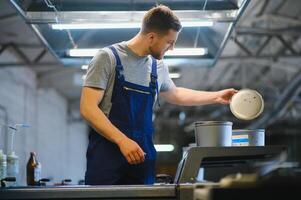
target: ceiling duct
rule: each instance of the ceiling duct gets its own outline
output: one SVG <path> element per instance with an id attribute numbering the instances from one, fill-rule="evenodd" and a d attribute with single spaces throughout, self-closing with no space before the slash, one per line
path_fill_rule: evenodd
<path id="1" fill-rule="evenodd" d="M 12 0 L 10 1 L 23 17 L 25 21 L 33 27 L 36 33 L 44 43 L 56 56 L 65 66 L 70 66 L 81 67 L 81 65 L 88 64 L 89 58 L 82 56 L 73 57 L 68 52 L 73 49 L 99 49 L 114 43 L 127 40 L 134 36 L 137 32 L 145 11 L 156 5 L 157 1 L 148 0 L 148 1 L 137 0 L 133 1 L 126 0 L 122 1 L 101 1 L 93 0 L 89 1 L 81 0 Z M 213 66 L 216 62 L 222 51 L 236 23 L 248 4 L 250 0 L 191 0 L 187 1 L 175 0 L 168 0 L 159 2 L 172 8 L 185 26 L 179 35 L 175 48 L 191 48 L 206 49 L 206 53 L 192 58 L 201 66 Z M 131 28 L 109 28 L 116 23 L 135 23 L 139 25 Z M 174 65 L 180 64 L 184 61 L 190 59 L 188 54 L 178 55 L 176 59 L 172 58 Z M 99 25 L 95 27 L 84 28 L 91 24 Z M 106 25 L 110 25 L 107 29 L 102 29 Z M 65 28 L 61 25 L 67 25 L 70 27 Z M 73 27 L 79 24 L 80 28 Z"/>

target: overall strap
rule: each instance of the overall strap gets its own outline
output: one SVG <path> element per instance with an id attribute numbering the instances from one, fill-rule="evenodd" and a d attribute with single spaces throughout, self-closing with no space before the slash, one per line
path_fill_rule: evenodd
<path id="1" fill-rule="evenodd" d="M 116 72 L 118 79 L 124 80 L 124 77 L 122 73 L 120 72 L 123 71 L 123 67 L 121 63 L 121 61 L 116 49 L 114 48 L 116 47 L 111 46 L 107 47 L 112 50 L 110 51 L 112 51 L 116 61 Z"/>
<path id="2" fill-rule="evenodd" d="M 159 96 L 159 92 L 157 78 L 158 80 L 157 71 L 157 60 L 151 56 L 152 62 L 152 67 L 150 77 L 150 85 L 153 96 L 154 98 L 157 92 L 157 99 L 158 105 L 160 108 Z"/>

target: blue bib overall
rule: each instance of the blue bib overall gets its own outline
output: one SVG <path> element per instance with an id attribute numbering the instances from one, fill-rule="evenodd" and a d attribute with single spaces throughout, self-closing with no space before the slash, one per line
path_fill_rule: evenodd
<path id="1" fill-rule="evenodd" d="M 150 82 L 148 87 L 139 85 L 126 81 L 122 72 L 123 68 L 120 58 L 115 48 L 111 46 L 108 48 L 110 48 L 116 60 L 116 65 L 115 69 L 116 73 L 111 101 L 112 105 L 109 115 L 109 120 L 122 132 L 129 138 L 135 141 L 143 150 L 146 153 L 144 162 L 140 164 L 134 165 L 129 164 L 117 145 L 109 141 L 99 134 L 95 132 L 90 133 L 89 138 L 89 145 L 87 151 L 87 168 L 85 180 L 86 184 L 91 185 L 113 185 L 136 184 L 153 184 L 155 180 L 155 169 L 156 151 L 152 141 L 153 129 L 152 120 L 153 106 L 155 99 L 156 91 L 158 94 L 157 73 L 157 64 L 156 59 L 152 58 L 152 68 L 150 76 Z"/>

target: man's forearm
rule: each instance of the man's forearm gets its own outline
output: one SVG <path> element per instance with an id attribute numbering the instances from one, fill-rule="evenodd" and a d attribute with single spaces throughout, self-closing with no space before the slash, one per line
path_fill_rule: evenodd
<path id="1" fill-rule="evenodd" d="M 100 134 L 109 140 L 117 144 L 119 144 L 126 136 L 112 124 L 106 116 L 99 108 L 87 107 L 81 112 L 84 119 Z"/>
<path id="2" fill-rule="evenodd" d="M 217 100 L 218 94 L 218 92 L 214 92 L 200 91 L 179 87 L 177 87 L 173 90 L 175 90 L 173 93 L 173 98 L 171 98 L 169 102 L 174 104 L 188 106 L 195 106 L 209 104 L 217 103 L 216 98 Z"/>

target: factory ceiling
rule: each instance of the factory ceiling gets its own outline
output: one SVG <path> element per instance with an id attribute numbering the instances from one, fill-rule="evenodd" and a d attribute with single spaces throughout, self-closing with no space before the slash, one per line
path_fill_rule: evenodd
<path id="1" fill-rule="evenodd" d="M 192 133 L 193 128 L 192 123 L 198 120 L 223 120 L 234 121 L 238 127 L 262 127 L 283 118 L 292 119 L 300 119 L 300 95 L 301 75 L 300 71 L 301 23 L 300 16 L 301 2 L 297 0 L 277 0 L 273 1 L 265 0 L 240 1 L 228 0 L 210 0 L 206 1 L 198 0 L 183 1 L 177 0 L 159 1 L 177 11 L 182 21 L 191 22 L 200 21 L 213 23 L 195 27 L 185 27 L 180 34 L 176 47 L 180 48 L 205 48 L 203 55 L 190 56 L 165 57 L 172 73 L 178 73 L 180 77 L 174 80 L 176 85 L 201 90 L 217 90 L 229 87 L 255 89 L 263 95 L 265 102 L 265 109 L 261 117 L 253 121 L 240 121 L 234 118 L 227 106 L 214 105 L 197 107 L 178 107 L 163 103 L 160 109 L 156 110 L 156 118 L 158 126 L 161 131 L 168 131 L 168 127 L 161 123 L 179 125 L 188 133 Z M 55 25 L 105 23 L 104 25 L 122 22 L 139 22 L 144 11 L 155 5 L 157 1 L 145 0 L 118 1 L 48 0 L 22 1 L 12 0 L 0 2 L 0 23 L 1 27 L 0 34 L 0 57 L 7 57 L 0 65 L 5 67 L 22 66 L 29 66 L 37 72 L 41 87 L 54 87 L 68 99 L 77 105 L 80 96 L 81 78 L 85 71 L 81 69 L 82 65 L 88 64 L 91 57 L 79 56 L 70 56 L 70 50 L 92 48 L 98 49 L 113 43 L 129 39 L 137 33 L 138 28 L 124 29 L 76 29 L 54 28 Z M 7 51 L 14 52 L 15 57 L 7 56 Z"/>
<path id="2" fill-rule="evenodd" d="M 84 54 L 81 50 L 93 49 L 97 50 L 117 42 L 127 40 L 135 35 L 138 31 L 145 11 L 156 5 L 158 1 L 144 1 L 140 0 L 132 1 L 107 1 L 57 0 L 49 1 L 45 0 L 35 1 L 31 0 L 23 1 L 12 0 L 11 2 L 23 17 L 26 23 L 30 25 L 49 50 L 64 66 L 79 67 L 83 65 L 87 65 L 95 52 Z M 245 0 L 229 1 L 230 0 L 220 1 L 200 1 L 192 0 L 188 1 L 172 0 L 159 2 L 172 8 L 180 19 L 184 27 L 179 37 L 175 48 L 192 48 L 196 50 L 197 55 L 178 55 L 168 59 L 169 63 L 173 65 L 178 65 L 183 59 L 193 57 L 198 63 L 198 65 L 213 66 L 217 60 L 236 22 L 242 14 L 249 1 Z M 188 53 L 192 53 L 191 49 Z"/>

